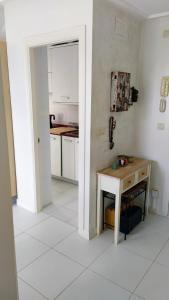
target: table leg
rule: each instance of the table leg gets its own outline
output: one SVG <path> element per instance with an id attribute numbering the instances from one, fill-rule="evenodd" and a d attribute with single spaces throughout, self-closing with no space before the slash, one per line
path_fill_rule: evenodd
<path id="1" fill-rule="evenodd" d="M 114 236 L 114 241 L 115 245 L 117 245 L 119 241 L 119 235 L 120 221 L 121 205 L 121 195 L 120 190 L 119 188 L 119 192 L 116 193 L 115 206 L 115 221 Z"/>
<path id="2" fill-rule="evenodd" d="M 100 188 L 100 178 L 98 175 L 98 179 L 97 194 L 97 235 L 100 235 L 103 229 L 102 226 L 102 212 L 103 208 L 102 207 L 103 203 L 102 198 L 102 193 L 103 193 L 101 189 Z"/>
<path id="3" fill-rule="evenodd" d="M 148 216 L 149 212 L 150 198 L 150 181 L 151 167 L 151 163 L 149 166 L 149 171 L 148 172 L 149 174 L 147 182 L 146 197 L 146 216 Z"/>

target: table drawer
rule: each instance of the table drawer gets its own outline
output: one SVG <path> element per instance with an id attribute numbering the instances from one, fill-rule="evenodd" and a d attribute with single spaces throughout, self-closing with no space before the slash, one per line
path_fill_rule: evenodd
<path id="1" fill-rule="evenodd" d="M 148 168 L 146 165 L 145 167 L 139 170 L 138 173 L 138 181 L 140 181 L 147 177 L 148 172 Z"/>
<path id="2" fill-rule="evenodd" d="M 123 180 L 123 191 L 127 190 L 128 189 L 134 185 L 135 181 L 135 174 L 132 175 Z"/>

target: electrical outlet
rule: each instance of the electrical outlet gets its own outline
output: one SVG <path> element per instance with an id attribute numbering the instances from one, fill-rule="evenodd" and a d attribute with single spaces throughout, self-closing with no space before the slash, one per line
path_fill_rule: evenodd
<path id="1" fill-rule="evenodd" d="M 160 130 L 165 130 L 165 123 L 157 123 L 157 129 Z"/>

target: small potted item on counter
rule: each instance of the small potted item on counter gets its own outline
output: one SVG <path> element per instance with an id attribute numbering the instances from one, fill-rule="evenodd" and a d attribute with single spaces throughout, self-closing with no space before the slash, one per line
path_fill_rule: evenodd
<path id="1" fill-rule="evenodd" d="M 116 161 L 113 161 L 112 165 L 112 169 L 115 170 L 119 168 L 119 164 L 118 160 L 114 160 Z"/>
<path id="2" fill-rule="evenodd" d="M 123 167 L 127 165 L 128 165 L 128 156 L 124 155 L 120 155 L 118 156 L 119 164 L 119 165 Z"/>

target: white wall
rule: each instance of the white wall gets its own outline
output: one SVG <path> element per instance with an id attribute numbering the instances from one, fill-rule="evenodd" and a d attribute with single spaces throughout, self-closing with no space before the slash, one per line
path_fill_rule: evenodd
<path id="1" fill-rule="evenodd" d="M 50 114 L 54 114 L 56 117 L 56 122 L 63 122 L 68 123 L 72 122 L 75 123 L 79 123 L 79 106 L 77 105 L 70 105 L 55 103 L 50 103 Z"/>
<path id="2" fill-rule="evenodd" d="M 159 195 L 158 199 L 154 199 L 153 207 L 158 214 L 167 215 L 169 198 L 169 185 L 168 183 L 169 173 L 169 108 L 167 102 L 167 109 L 165 113 L 160 113 L 159 109 L 161 76 L 169 76 L 169 38 L 163 38 L 163 30 L 169 30 L 169 17 L 157 18 L 159 19 L 147 20 L 144 24 L 142 29 L 141 52 L 140 50 L 141 55 L 139 68 L 140 74 L 140 87 L 141 93 L 138 105 L 137 106 L 137 123 L 136 138 L 137 142 L 136 149 L 136 153 L 141 156 L 148 158 L 154 161 L 152 168 L 152 173 L 151 188 L 159 190 Z M 161 123 L 165 123 L 165 130 L 161 131 L 157 129 L 157 122 Z"/>
<path id="3" fill-rule="evenodd" d="M 0 40 L 4 40 L 2 41 L 6 40 L 5 26 L 4 11 L 3 7 L 0 5 Z"/>
<path id="4" fill-rule="evenodd" d="M 14 238 L 12 216 L 12 204 L 10 192 L 10 182 L 9 163 L 7 143 L 7 136 L 5 124 L 5 116 L 3 100 L 1 70 L 0 71 L 0 299 L 7 300 L 17 300 L 17 285 L 16 266 L 14 244 Z"/>
<path id="5" fill-rule="evenodd" d="M 131 72 L 131 84 L 137 87 L 138 73 L 138 61 L 140 30 L 140 20 L 130 14 L 129 12 L 119 9 L 113 4 L 107 0 L 95 0 L 94 5 L 93 53 L 93 64 L 92 109 L 92 134 L 91 157 L 91 212 L 96 212 L 96 171 L 110 165 L 114 158 L 118 154 L 126 154 L 135 155 L 135 126 L 136 122 L 135 113 L 135 108 L 138 104 L 135 104 L 126 112 L 110 114 L 110 99 L 111 73 L 113 70 Z M 125 22 L 128 29 L 128 38 L 121 38 L 115 34 L 114 17 L 118 17 L 124 22 Z M 112 114 L 118 123 L 114 133 L 114 138 L 115 146 L 113 150 L 109 150 L 109 131 L 108 127 L 109 123 L 109 118 Z M 96 221 L 95 217 L 92 213 L 91 218 L 92 227 L 94 231 Z"/>
<path id="6" fill-rule="evenodd" d="M 91 82 L 92 48 L 92 0 L 35 0 L 23 0 L 17 0 L 15 1 L 9 1 L 5 6 L 6 31 L 8 46 L 9 68 L 13 117 L 16 164 L 18 194 L 19 204 L 32 211 L 36 211 L 36 199 L 34 185 L 35 181 L 33 169 L 34 169 L 31 132 L 32 128 L 32 121 L 30 115 L 30 107 L 29 99 L 26 88 L 26 81 L 24 61 L 24 38 L 31 36 L 56 31 L 66 28 L 82 25 L 86 25 L 86 96 L 87 102 L 86 113 L 87 117 L 86 121 L 85 134 L 87 139 L 86 148 L 87 162 L 85 166 L 86 176 L 86 202 L 89 196 L 89 181 L 90 159 L 90 121 L 91 99 Z"/>

